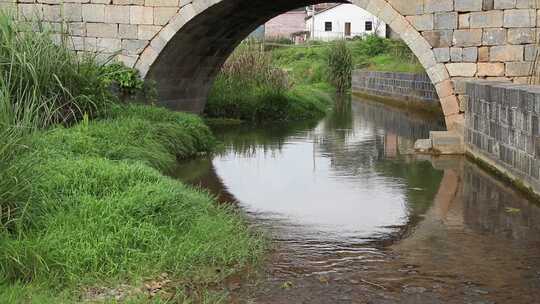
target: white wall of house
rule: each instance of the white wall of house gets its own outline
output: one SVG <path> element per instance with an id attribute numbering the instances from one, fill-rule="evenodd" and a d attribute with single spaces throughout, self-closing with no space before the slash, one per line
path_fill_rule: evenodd
<path id="1" fill-rule="evenodd" d="M 330 9 L 318 13 L 306 19 L 306 29 L 313 34 L 313 39 L 318 40 L 327 41 L 339 39 L 350 38 L 357 36 L 361 36 L 375 33 L 382 37 L 386 37 L 386 24 L 365 10 L 353 4 L 342 4 Z M 371 24 L 371 30 L 369 30 L 369 24 Z M 348 30 L 350 24 L 350 33 Z"/>

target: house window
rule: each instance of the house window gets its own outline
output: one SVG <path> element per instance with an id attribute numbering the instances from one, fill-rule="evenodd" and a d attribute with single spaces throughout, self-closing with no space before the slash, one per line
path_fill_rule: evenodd
<path id="1" fill-rule="evenodd" d="M 325 22 L 325 31 L 328 32 L 332 31 L 332 22 Z"/>
<path id="2" fill-rule="evenodd" d="M 365 24 L 365 30 L 368 31 L 372 31 L 373 29 L 373 22 L 371 21 L 366 21 Z"/>
<path id="3" fill-rule="evenodd" d="M 349 22 L 345 22 L 345 36 L 351 36 L 351 23 Z"/>

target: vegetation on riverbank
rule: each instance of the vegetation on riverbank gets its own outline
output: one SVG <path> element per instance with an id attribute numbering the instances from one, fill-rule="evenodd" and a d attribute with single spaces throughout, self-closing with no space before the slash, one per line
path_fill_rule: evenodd
<path id="1" fill-rule="evenodd" d="M 352 57 L 353 68 L 363 68 L 380 71 L 410 72 L 417 73 L 425 72 L 423 68 L 407 45 L 400 41 L 382 38 L 375 36 L 367 36 L 362 39 L 357 39 L 345 42 L 346 46 L 350 50 Z M 286 46 L 272 49 L 272 55 L 277 66 L 287 71 L 296 81 L 304 83 L 314 83 L 327 81 L 328 69 L 328 53 L 330 48 L 336 45 L 336 42 L 312 42 L 305 45 L 293 46 Z"/>
<path id="2" fill-rule="evenodd" d="M 327 85 L 310 86 L 306 85 L 296 85 L 282 69 L 277 69 L 273 64 L 270 54 L 260 49 L 258 45 L 246 43 L 238 48 L 225 63 L 215 81 L 207 102 L 205 113 L 208 117 L 238 119 L 250 122 L 310 119 L 324 115 L 331 102 L 330 94 L 332 89 Z"/>
<path id="3" fill-rule="evenodd" d="M 148 302 L 151 295 L 180 302 L 207 296 L 208 286 L 221 282 L 227 276 L 256 261 L 265 247 L 262 238 L 248 229 L 242 215 L 230 207 L 217 205 L 214 197 L 204 192 L 188 187 L 164 174 L 180 159 L 212 151 L 215 139 L 202 120 L 194 115 L 178 113 L 155 107 L 138 105 L 120 105 L 109 89 L 112 80 L 125 79 L 125 86 L 139 83 L 130 75 L 118 76 L 118 70 L 100 65 L 91 57 L 78 58 L 62 44 L 55 44 L 46 30 L 40 33 L 18 31 L 22 25 L 15 23 L 8 15 L 0 15 L 0 62 L 0 156 L 0 297 L 3 303 L 59 303 L 132 297 L 134 302 Z M 142 286 L 149 281 L 160 286 L 157 291 Z"/>

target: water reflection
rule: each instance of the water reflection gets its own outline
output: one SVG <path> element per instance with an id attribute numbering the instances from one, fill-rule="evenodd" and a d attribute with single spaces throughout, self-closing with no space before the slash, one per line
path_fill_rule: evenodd
<path id="1" fill-rule="evenodd" d="M 420 158 L 409 153 L 415 139 L 428 137 L 428 131 L 442 128 L 439 123 L 366 101 L 343 102 L 321 122 L 270 125 L 257 128 L 250 126 L 229 127 L 216 130 L 218 138 L 224 142 L 225 150 L 212 159 L 200 159 L 181 164 L 177 173 L 181 180 L 207 188 L 225 201 L 235 202 L 248 212 L 253 223 L 271 233 L 277 249 L 268 267 L 269 277 L 262 290 L 256 289 L 257 299 L 264 303 L 335 302 L 345 294 L 350 298 L 380 303 L 534 303 L 540 296 L 540 209 L 463 158 Z M 328 276 L 335 288 L 321 289 L 320 275 Z M 300 286 L 286 293 L 280 284 L 284 281 L 291 281 Z M 350 282 L 364 281 L 378 283 L 352 287 Z"/>

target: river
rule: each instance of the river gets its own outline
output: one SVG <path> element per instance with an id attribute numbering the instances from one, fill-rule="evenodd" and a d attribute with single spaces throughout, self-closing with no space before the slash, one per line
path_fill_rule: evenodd
<path id="1" fill-rule="evenodd" d="M 353 101 L 340 101 L 335 110 L 319 122 L 284 123 L 255 126 L 225 126 L 214 129 L 216 135 L 224 144 L 224 150 L 211 158 L 201 158 L 182 163 L 174 174 L 181 181 L 210 190 L 223 202 L 235 203 L 246 212 L 252 225 L 268 234 L 272 242 L 272 252 L 256 277 L 229 282 L 227 302 L 243 303 L 540 303 L 540 207 L 462 157 L 434 157 L 414 155 L 412 147 L 415 140 L 428 137 L 429 131 L 442 129 L 441 123 L 432 117 L 416 115 L 353 96 Z"/>

